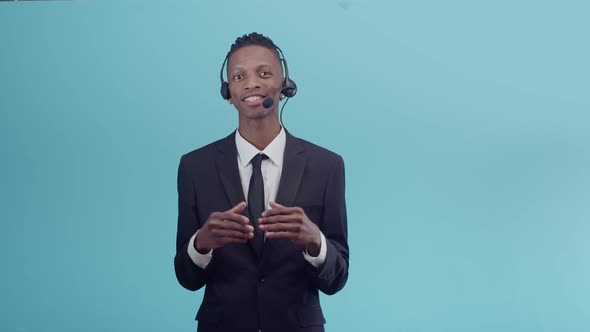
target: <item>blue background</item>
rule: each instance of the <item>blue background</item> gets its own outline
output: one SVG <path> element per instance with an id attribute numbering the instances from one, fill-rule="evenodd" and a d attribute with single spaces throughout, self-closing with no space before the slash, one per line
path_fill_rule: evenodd
<path id="1" fill-rule="evenodd" d="M 590 331 L 590 82 L 589 5 L 584 1 L 310 1 L 101 1 L 0 2 L 0 178 L 1 260 L 0 331 L 195 331 L 194 316 L 203 294 L 186 291 L 176 281 L 173 269 L 177 209 L 176 174 L 180 155 L 229 134 L 237 125 L 236 111 L 220 98 L 218 72 L 223 58 L 236 36 L 256 30 L 271 37 L 284 51 L 300 91 L 285 109 L 284 119 L 290 132 L 340 153 L 346 161 L 350 244 L 350 279 L 343 292 L 322 298 L 329 331 Z"/>

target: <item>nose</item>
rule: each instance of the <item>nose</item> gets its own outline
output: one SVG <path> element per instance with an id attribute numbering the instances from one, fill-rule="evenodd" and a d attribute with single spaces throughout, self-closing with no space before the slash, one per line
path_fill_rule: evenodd
<path id="1" fill-rule="evenodd" d="M 244 86 L 245 90 L 255 89 L 260 88 L 260 86 L 258 78 L 256 75 L 248 75 L 245 79 Z"/>

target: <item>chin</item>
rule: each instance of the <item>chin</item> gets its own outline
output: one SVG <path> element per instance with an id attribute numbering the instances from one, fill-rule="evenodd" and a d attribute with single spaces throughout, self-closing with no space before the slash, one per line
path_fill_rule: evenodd
<path id="1" fill-rule="evenodd" d="M 261 105 L 255 108 L 248 107 L 248 109 L 243 110 L 239 111 L 240 116 L 241 116 L 249 120 L 260 120 L 268 117 L 272 115 L 273 112 L 272 109 L 266 109 L 261 106 L 263 105 Z"/>

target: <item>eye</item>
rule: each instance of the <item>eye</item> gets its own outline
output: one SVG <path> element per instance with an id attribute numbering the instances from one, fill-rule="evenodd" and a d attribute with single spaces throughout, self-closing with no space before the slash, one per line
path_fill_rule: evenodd
<path id="1" fill-rule="evenodd" d="M 240 80 L 244 77 L 240 74 L 235 74 L 232 78 L 234 81 L 239 80 Z"/>
<path id="2" fill-rule="evenodd" d="M 267 77 L 272 75 L 273 74 L 269 71 L 261 71 L 259 75 L 262 77 Z"/>

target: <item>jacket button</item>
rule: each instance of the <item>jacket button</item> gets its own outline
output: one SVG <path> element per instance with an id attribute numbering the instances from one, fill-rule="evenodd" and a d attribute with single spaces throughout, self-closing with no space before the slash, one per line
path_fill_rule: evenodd
<path id="1" fill-rule="evenodd" d="M 262 276 L 259 280 L 260 283 L 264 283 L 265 281 L 265 280 Z"/>

